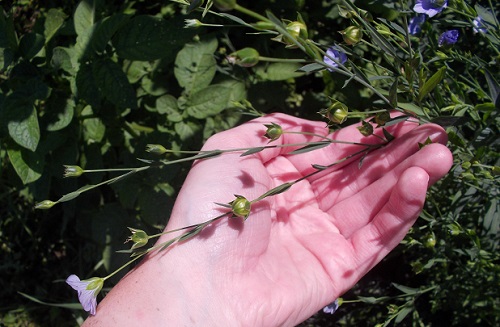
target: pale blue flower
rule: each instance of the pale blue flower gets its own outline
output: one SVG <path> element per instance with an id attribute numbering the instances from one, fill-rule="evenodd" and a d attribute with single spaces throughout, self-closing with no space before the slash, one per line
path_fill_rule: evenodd
<path id="1" fill-rule="evenodd" d="M 330 47 L 326 52 L 326 54 L 323 59 L 325 63 L 329 66 L 334 67 L 338 67 L 340 62 L 340 64 L 344 64 L 347 60 L 347 55 L 343 52 L 339 50 L 334 46 L 335 47 Z M 332 72 L 335 70 L 331 69 L 327 69 Z"/>
<path id="2" fill-rule="evenodd" d="M 325 313 L 334 314 L 338 308 L 339 307 L 339 303 L 337 298 L 336 300 L 323 308 L 323 312 Z"/>
<path id="3" fill-rule="evenodd" d="M 80 280 L 79 277 L 73 274 L 66 279 L 66 283 L 70 285 L 73 289 L 77 291 L 79 300 L 82 305 L 84 310 L 88 312 L 92 315 L 96 314 L 97 301 L 96 298 L 98 294 L 102 288 L 104 280 L 103 278 L 94 277 L 87 280 Z"/>
<path id="4" fill-rule="evenodd" d="M 408 26 L 408 32 L 412 35 L 416 35 L 420 33 L 422 24 L 425 22 L 426 18 L 426 17 L 423 13 L 412 18 L 411 19 Z"/>
<path id="5" fill-rule="evenodd" d="M 458 30 L 450 30 L 441 34 L 438 40 L 438 44 L 440 47 L 443 46 L 447 46 L 455 44 L 457 42 L 459 35 L 459 34 Z"/>
<path id="6" fill-rule="evenodd" d="M 416 0 L 416 2 L 413 8 L 415 12 L 428 15 L 430 17 L 432 17 L 436 15 L 446 8 L 448 4 L 448 0 Z"/>

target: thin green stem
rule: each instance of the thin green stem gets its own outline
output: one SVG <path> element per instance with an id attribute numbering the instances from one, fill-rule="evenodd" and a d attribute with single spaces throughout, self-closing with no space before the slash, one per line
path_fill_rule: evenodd
<path id="1" fill-rule="evenodd" d="M 268 22 L 272 22 L 269 19 L 261 15 L 238 4 L 236 4 L 234 8 L 234 10 L 236 10 L 242 13 L 252 17 L 260 21 Z"/>

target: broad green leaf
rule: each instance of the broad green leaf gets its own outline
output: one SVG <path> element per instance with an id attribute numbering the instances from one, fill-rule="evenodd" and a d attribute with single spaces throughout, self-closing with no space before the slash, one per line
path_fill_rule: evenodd
<path id="1" fill-rule="evenodd" d="M 86 142 L 89 143 L 100 142 L 103 138 L 105 134 L 106 127 L 102 122 L 100 118 L 88 118 L 83 120 L 82 124 L 84 129 L 84 137 Z M 90 106 L 86 106 L 81 113 L 82 116 L 87 116 L 93 114 L 92 108 Z"/>
<path id="2" fill-rule="evenodd" d="M 119 56 L 125 59 L 134 60 L 147 61 L 159 59 L 169 56 L 171 51 L 180 46 L 190 39 L 195 32 L 183 27 L 183 21 L 178 19 L 171 19 L 167 21 L 161 18 L 145 15 L 141 15 L 133 18 L 129 21 L 117 31 L 112 41 Z"/>
<path id="3" fill-rule="evenodd" d="M 201 129 L 201 126 L 192 122 L 186 121 L 188 122 L 182 121 L 181 122 L 175 123 L 174 129 L 177 134 L 182 141 L 184 141 L 192 137 L 198 133 Z"/>
<path id="4" fill-rule="evenodd" d="M 21 55 L 24 59 L 29 60 L 36 56 L 42 49 L 45 43 L 45 39 L 42 35 L 35 33 L 27 33 L 22 36 L 20 40 L 19 47 L 19 51 Z"/>
<path id="5" fill-rule="evenodd" d="M 20 178 L 23 183 L 26 184 L 32 183 L 40 178 L 43 170 L 43 166 L 44 162 L 38 153 L 25 150 L 25 149 L 16 147 L 7 150 L 9 159 L 17 174 Z"/>
<path id="6" fill-rule="evenodd" d="M 76 80 L 76 89 L 78 98 L 83 100 L 87 103 L 94 107 L 99 107 L 101 100 L 101 96 L 99 91 L 97 87 L 97 83 L 95 80 L 93 72 L 91 63 L 82 63 L 77 73 Z"/>
<path id="7" fill-rule="evenodd" d="M 58 9 L 52 8 L 47 13 L 45 22 L 44 27 L 45 28 L 44 33 L 45 39 L 45 43 L 48 43 L 52 37 L 56 34 L 63 24 L 66 18 L 67 17 L 65 13 Z"/>
<path id="8" fill-rule="evenodd" d="M 74 114 L 75 104 L 74 100 L 70 99 L 58 98 L 54 98 L 49 101 L 49 104 L 52 110 L 46 114 L 48 120 L 47 125 L 47 131 L 56 131 L 64 128 L 68 126 L 72 120 Z"/>
<path id="9" fill-rule="evenodd" d="M 13 118 L 7 123 L 9 134 L 15 142 L 23 147 L 32 151 L 35 151 L 38 145 L 40 138 L 40 131 L 37 114 L 33 104 L 25 104 L 16 108 L 16 118 Z"/>
<path id="10" fill-rule="evenodd" d="M 0 70 L 8 67 L 12 62 L 14 58 L 14 53 L 16 52 L 17 48 L 18 41 L 13 22 L 12 16 L 6 17 L 4 11 L 0 9 Z"/>
<path id="11" fill-rule="evenodd" d="M 135 108 L 137 107 L 137 101 L 135 93 L 126 76 L 119 65 L 108 59 L 100 60 L 93 63 L 93 74 L 99 90 L 102 96 L 106 98 L 120 109 Z"/>
<path id="12" fill-rule="evenodd" d="M 156 108 L 158 113 L 167 115 L 167 120 L 173 122 L 179 122 L 183 120 L 182 114 L 178 111 L 177 99 L 171 95 L 165 95 L 160 97 L 156 101 Z"/>
<path id="13" fill-rule="evenodd" d="M 226 108 L 231 94 L 231 89 L 220 85 L 211 85 L 190 96 L 186 104 L 188 114 L 194 118 L 201 119 L 218 114 Z"/>
<path id="14" fill-rule="evenodd" d="M 407 103 L 399 102 L 398 105 L 398 107 L 407 111 L 413 112 L 419 116 L 424 116 L 425 114 L 422 109 L 416 105 L 412 103 Z"/>
<path id="15" fill-rule="evenodd" d="M 299 77 L 303 75 L 303 72 L 298 71 L 301 67 L 301 65 L 296 63 L 272 63 L 266 66 L 259 66 L 255 71 L 256 76 L 263 80 L 274 81 L 279 81 L 286 80 Z"/>
<path id="16" fill-rule="evenodd" d="M 193 93 L 206 87 L 211 83 L 216 71 L 216 62 L 214 57 L 214 53 L 218 44 L 215 38 L 204 40 L 198 42 L 186 44 L 180 52 L 177 55 L 175 62 L 174 74 L 180 86 L 184 88 L 187 93 Z"/>
<path id="17" fill-rule="evenodd" d="M 445 75 L 446 71 L 446 66 L 444 66 L 441 68 L 425 82 L 420 90 L 418 97 L 419 101 L 423 101 L 421 100 L 428 94 L 441 82 Z"/>
<path id="18" fill-rule="evenodd" d="M 74 24 L 75 30 L 78 36 L 82 35 L 90 28 L 94 25 L 95 19 L 95 0 L 82 0 L 77 6 L 74 15 Z"/>
<path id="19" fill-rule="evenodd" d="M 95 25 L 94 25 L 84 30 L 77 36 L 76 43 L 74 47 L 75 53 L 75 58 L 77 62 L 80 61 L 84 62 L 87 64 L 89 60 L 81 60 L 87 58 L 91 56 L 91 49 L 92 49 L 90 45 L 92 36 L 94 31 Z"/>
<path id="20" fill-rule="evenodd" d="M 97 23 L 93 31 L 91 39 L 91 45 L 94 50 L 98 52 L 103 52 L 110 41 L 118 29 L 128 22 L 131 16 L 122 14 L 116 14 L 105 18 Z"/>
<path id="21" fill-rule="evenodd" d="M 50 64 L 54 69 L 61 69 L 73 75 L 74 75 L 75 71 L 74 70 L 74 66 L 72 58 L 74 55 L 74 49 L 67 48 L 63 47 L 55 47 L 53 50 L 51 59 Z"/>

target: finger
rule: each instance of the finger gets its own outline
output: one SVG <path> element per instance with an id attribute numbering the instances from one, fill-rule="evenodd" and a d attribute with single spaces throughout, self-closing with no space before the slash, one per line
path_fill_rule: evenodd
<path id="1" fill-rule="evenodd" d="M 429 180 L 429 176 L 425 170 L 419 167 L 411 167 L 403 173 L 392 191 L 388 200 L 369 224 L 355 232 L 348 240 L 352 246 L 354 263 L 350 269 L 352 274 L 346 274 L 346 277 L 355 280 L 360 278 L 374 266 L 394 248 L 404 237 L 417 218 L 422 209 L 424 203 Z"/>
<path id="2" fill-rule="evenodd" d="M 312 182 L 313 187 L 318 197 L 319 202 L 322 209 L 327 210 L 337 203 L 345 199 L 350 197 L 388 173 L 400 163 L 414 154 L 419 151 L 419 143 L 423 143 L 428 138 L 437 143 L 446 144 L 447 140 L 446 132 L 441 127 L 431 124 L 427 124 L 418 127 L 399 137 L 383 148 L 373 151 L 364 158 L 360 168 L 359 163 L 360 157 L 341 170 L 326 174 Z M 407 165 L 399 168 L 396 172 L 400 173 L 412 163 L 407 163 Z M 439 157 L 433 157 L 431 158 L 439 161 Z M 440 150 L 448 152 L 445 148 Z"/>
<path id="3" fill-rule="evenodd" d="M 370 223 L 373 218 L 385 205 L 392 191 L 407 170 L 414 167 L 424 170 L 429 177 L 429 186 L 434 183 L 448 172 L 452 164 L 452 157 L 450 151 L 444 146 L 440 144 L 432 144 L 425 147 L 399 164 L 395 168 L 388 171 L 382 177 L 358 191 L 352 196 L 344 199 L 332 207 L 326 212 L 330 213 L 333 224 L 338 228 L 339 232 L 347 238 L 364 226 Z M 411 184 L 407 192 L 413 191 Z M 322 205 L 327 205 L 325 200 Z M 347 218 L 346 213 L 350 214 Z M 332 193 L 332 197 L 336 196 Z"/>

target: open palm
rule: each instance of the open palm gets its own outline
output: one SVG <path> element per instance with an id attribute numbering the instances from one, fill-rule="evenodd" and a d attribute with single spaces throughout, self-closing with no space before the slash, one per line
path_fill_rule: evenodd
<path id="1" fill-rule="evenodd" d="M 160 316 L 147 316 L 150 322 L 188 315 L 192 325 L 292 326 L 304 320 L 351 288 L 356 282 L 400 242 L 421 211 L 428 186 L 443 176 L 451 166 L 451 154 L 445 146 L 446 134 L 439 126 L 404 122 L 387 128 L 396 137 L 391 143 L 368 154 L 359 166 L 361 157 L 354 157 L 294 185 L 289 190 L 254 203 L 248 219 L 230 218 L 212 224 L 196 237 L 150 257 L 116 286 L 99 307 L 95 321 L 101 320 L 98 315 L 120 309 L 110 300 L 140 289 L 142 295 L 127 305 L 130 325 L 139 318 L 136 309 L 146 302 L 157 301 L 156 305 L 164 308 Z M 316 170 L 311 164 L 328 165 L 362 149 L 360 145 L 337 143 L 319 150 L 293 155 L 287 155 L 294 147 L 278 147 L 243 157 L 238 153 L 229 153 L 215 158 L 198 161 L 194 164 L 178 197 L 167 230 L 206 221 L 221 214 L 223 208 L 214 203 L 229 203 L 236 193 L 252 200 L 274 187 L 300 178 Z M 260 118 L 210 138 L 203 150 L 253 147 L 267 145 L 264 124 L 277 123 L 287 132 L 304 132 L 326 135 L 328 131 L 324 122 L 312 122 L 280 114 Z M 354 125 L 327 136 L 335 140 L 377 144 L 383 142 L 379 137 L 363 137 Z M 296 144 L 320 140 L 318 136 L 286 133 L 272 144 Z M 429 136 L 434 143 L 419 150 L 418 143 L 423 143 Z M 160 241 L 168 240 L 171 236 L 166 235 Z M 155 280 L 153 289 L 146 289 Z"/>

